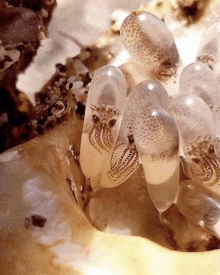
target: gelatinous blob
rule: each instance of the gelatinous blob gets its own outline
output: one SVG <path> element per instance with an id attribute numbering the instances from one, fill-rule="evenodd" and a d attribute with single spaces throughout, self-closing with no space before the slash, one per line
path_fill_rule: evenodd
<path id="1" fill-rule="evenodd" d="M 152 14 L 147 12 L 139 12 L 135 11 L 127 17 L 124 21 L 121 28 L 120 33 L 122 41 L 126 49 L 132 57 L 135 63 L 144 68 L 146 72 L 154 75 L 158 78 L 164 75 L 170 76 L 175 74 L 179 60 L 179 55 L 173 38 L 171 33 L 163 22 L 159 18 Z"/>
<path id="2" fill-rule="evenodd" d="M 211 111 L 206 103 L 199 97 L 195 95 L 183 95 L 177 97 L 171 101 L 170 107 L 169 109 L 178 125 L 180 136 L 180 144 L 181 162 L 183 171 L 188 178 L 201 181 L 206 185 L 212 187 L 214 189 L 218 188 L 219 184 L 220 169 L 219 164 L 219 157 L 216 152 L 216 135 L 215 122 Z"/>
<path id="3" fill-rule="evenodd" d="M 188 180 L 180 183 L 179 198 L 178 196 L 177 206 L 184 215 L 195 223 L 206 229 L 210 231 L 220 239 L 220 196 L 195 181 Z"/>
<path id="4" fill-rule="evenodd" d="M 80 159 L 82 169 L 86 177 L 91 179 L 93 188 L 97 183 L 98 185 L 100 175 L 105 163 L 111 156 L 112 151 L 120 126 L 126 99 L 126 84 L 125 79 L 122 73 L 118 68 L 111 66 L 104 66 L 96 72 L 92 80 L 89 90 L 87 101 L 81 144 Z"/>
<path id="5" fill-rule="evenodd" d="M 108 170 L 107 171 L 103 170 L 102 177 L 102 182 L 103 186 L 108 187 L 112 187 L 120 184 L 128 178 L 135 170 L 139 164 L 139 156 L 134 142 L 133 131 L 134 124 L 136 117 L 140 115 L 142 111 L 151 106 L 163 107 L 166 108 L 169 103 L 168 95 L 165 89 L 159 82 L 155 81 L 143 81 L 136 86 L 131 92 L 126 100 L 126 104 L 120 130 L 115 144 Z"/>
<path id="6" fill-rule="evenodd" d="M 159 212 L 165 211 L 171 204 L 176 202 L 178 193 L 179 175 L 179 136 L 177 126 L 172 116 L 162 108 L 150 107 L 141 113 L 140 117 L 136 119 L 134 126 L 134 138 L 141 160 L 143 166 L 148 189 L 152 200 Z"/>
<path id="7" fill-rule="evenodd" d="M 213 109 L 214 105 L 217 106 L 219 101 L 219 91 L 218 93 L 219 87 L 218 88 L 219 82 L 217 77 L 209 67 L 203 63 L 199 62 L 194 62 L 196 63 L 192 63 L 184 68 L 181 73 L 179 81 L 179 90 L 181 94 L 193 94 L 197 95 L 203 99 L 209 107 Z"/>
<path id="8" fill-rule="evenodd" d="M 217 73 L 219 73 L 219 64 L 220 58 L 219 60 L 220 48 L 220 23 L 216 23 L 207 28 L 202 36 L 199 47 L 197 53 L 196 59 L 204 63 L 214 70 Z"/>

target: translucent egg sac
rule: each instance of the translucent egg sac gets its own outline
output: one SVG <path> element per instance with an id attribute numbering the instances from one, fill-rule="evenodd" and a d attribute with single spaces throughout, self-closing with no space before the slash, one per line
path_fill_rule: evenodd
<path id="1" fill-rule="evenodd" d="M 121 28 L 120 33 L 121 38 L 123 44 L 135 63 L 144 69 L 146 73 L 156 75 L 158 79 L 163 75 L 171 75 L 175 74 L 177 65 L 179 61 L 179 55 L 173 38 L 171 33 L 163 22 L 159 18 L 152 14 L 147 12 L 132 12 L 124 21 Z"/>
<path id="2" fill-rule="evenodd" d="M 182 94 L 192 94 L 197 95 L 203 99 L 210 108 L 216 107 L 213 109 L 217 109 L 219 104 L 219 89 L 218 84 L 219 86 L 219 82 L 218 78 L 210 68 L 206 65 L 200 62 L 194 62 L 185 67 L 182 71 L 180 77 L 179 82 L 179 92 Z"/>
<path id="3" fill-rule="evenodd" d="M 219 194 L 220 190 L 220 167 L 218 147 L 216 136 L 216 130 L 214 117 L 212 112 L 206 103 L 199 97 L 195 95 L 179 95 L 171 101 L 169 109 L 173 116 L 178 126 L 180 137 L 180 155 L 182 170 L 186 177 L 192 180 L 199 181 L 201 182 L 213 191 Z"/>
<path id="4" fill-rule="evenodd" d="M 180 183 L 179 195 L 177 203 L 177 206 L 182 213 L 193 222 L 207 229 L 213 233 L 216 237 L 220 238 L 220 199 L 219 195 L 206 188 L 200 184 L 196 181 L 191 180 L 187 180 Z"/>
<path id="5" fill-rule="evenodd" d="M 149 107 L 137 118 L 133 129 L 134 135 L 134 139 L 145 171 L 145 175 L 146 181 L 152 184 L 160 184 L 169 180 L 176 169 L 179 165 L 179 150 L 179 135 L 176 123 L 171 115 L 163 109 L 155 107 Z M 154 167 L 154 169 L 150 168 Z"/>
<path id="6" fill-rule="evenodd" d="M 125 105 L 127 89 L 124 76 L 120 70 L 113 66 L 104 66 L 96 72 L 93 78 L 89 89 L 82 136 L 80 154 L 80 161 L 82 169 L 86 177 L 91 180 L 92 189 L 97 189 L 100 180 L 101 172 L 105 165 L 109 162 L 107 161 L 111 156 L 114 144 L 116 140 L 120 127 Z"/>
<path id="7" fill-rule="evenodd" d="M 131 92 L 127 98 L 126 103 L 125 110 L 123 116 L 121 125 L 113 151 L 107 172 L 104 169 L 102 172 L 102 181 L 104 187 L 113 187 L 118 185 L 125 181 L 137 168 L 139 164 L 139 157 L 134 141 L 132 128 L 134 127 L 135 119 L 140 116 L 141 112 L 145 110 L 149 107 L 154 106 L 166 108 L 169 104 L 169 100 L 168 95 L 165 89 L 159 82 L 155 81 L 149 81 L 145 80 L 137 85 Z"/>
<path id="8" fill-rule="evenodd" d="M 219 74 L 220 68 L 219 70 L 219 65 L 220 39 L 220 24 L 219 22 L 217 23 L 212 25 L 206 29 L 202 36 L 199 47 L 197 53 L 196 60 L 204 63 L 210 67 L 217 74 Z"/>
<path id="9" fill-rule="evenodd" d="M 135 142 L 137 147 L 143 167 L 148 190 L 151 198 L 158 211 L 161 213 L 170 207 L 170 205 L 176 201 L 178 193 L 179 175 L 179 135 L 176 123 L 171 115 L 163 109 L 155 107 L 149 107 L 137 118 L 133 129 Z"/>

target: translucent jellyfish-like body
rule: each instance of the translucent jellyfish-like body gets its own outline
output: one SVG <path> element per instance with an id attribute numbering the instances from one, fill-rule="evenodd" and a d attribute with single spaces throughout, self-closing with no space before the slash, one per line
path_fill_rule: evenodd
<path id="1" fill-rule="evenodd" d="M 143 68 L 148 73 L 152 74 L 158 78 L 162 76 L 170 76 L 175 74 L 179 60 L 179 55 L 173 38 L 171 33 L 163 22 L 159 18 L 152 14 L 147 12 L 141 12 L 135 11 L 127 17 L 124 21 L 120 30 L 121 39 L 126 49 L 132 57 L 134 62 Z"/>
<path id="2" fill-rule="evenodd" d="M 169 109 L 178 125 L 180 136 L 180 147 L 181 161 L 183 172 L 189 179 L 202 181 L 206 185 L 216 191 L 218 190 L 219 186 L 220 167 L 219 166 L 219 157 L 216 152 L 216 131 L 214 118 L 212 113 L 207 104 L 199 97 L 195 95 L 183 95 L 177 97 L 171 101 Z"/>
<path id="3" fill-rule="evenodd" d="M 139 164 L 139 157 L 134 140 L 133 133 L 133 129 L 136 117 L 140 115 L 142 111 L 151 106 L 154 106 L 166 108 L 169 104 L 169 100 L 167 92 L 164 88 L 159 82 L 155 81 L 143 81 L 136 86 L 131 92 L 126 100 L 126 104 L 120 130 L 116 141 L 109 166 L 107 171 L 102 170 L 102 183 L 104 187 L 112 187 L 120 184 L 128 178 L 135 170 Z"/>
<path id="4" fill-rule="evenodd" d="M 150 107 L 141 113 L 140 117 L 136 119 L 134 126 L 134 138 L 141 160 L 143 166 L 148 189 L 152 200 L 159 212 L 161 213 L 170 207 L 171 204 L 176 202 L 178 193 L 179 175 L 179 136 L 177 126 L 172 116 L 167 112 L 160 108 Z"/>
<path id="5" fill-rule="evenodd" d="M 111 155 L 112 151 L 120 126 L 122 117 L 124 110 L 126 98 L 126 93 L 127 91 L 125 79 L 122 73 L 118 68 L 111 66 L 104 66 L 96 72 L 93 78 L 89 89 L 82 136 L 80 154 L 80 160 L 82 169 L 86 177 L 90 179 L 93 189 L 100 180 L 101 171 L 107 160 Z"/>
<path id="6" fill-rule="evenodd" d="M 210 231 L 220 239 L 220 196 L 195 181 L 187 180 L 180 183 L 179 198 L 178 196 L 177 206 L 182 213 L 193 222 Z"/>
<path id="7" fill-rule="evenodd" d="M 219 60 L 220 52 L 220 23 L 215 23 L 217 24 L 212 25 L 206 29 L 201 39 L 199 47 L 197 53 L 196 59 L 206 64 L 211 68 L 218 74 L 219 74 L 220 70 L 219 66 L 220 64 L 220 58 Z"/>
<path id="8" fill-rule="evenodd" d="M 218 106 L 219 98 L 219 81 L 217 77 L 209 67 L 203 63 L 199 62 L 194 62 L 185 67 L 181 72 L 179 82 L 180 82 L 179 86 L 179 90 L 181 94 L 193 94 L 197 95 L 203 99 L 209 107 L 213 109 L 213 107 Z"/>

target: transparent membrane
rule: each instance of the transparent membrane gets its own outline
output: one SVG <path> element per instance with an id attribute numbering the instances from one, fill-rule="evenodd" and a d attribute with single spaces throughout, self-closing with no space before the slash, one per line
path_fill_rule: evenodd
<path id="1" fill-rule="evenodd" d="M 197 95 L 203 99 L 209 107 L 213 109 L 214 108 L 219 105 L 219 81 L 217 77 L 214 73 L 206 64 L 199 62 L 194 62 L 185 67 L 182 71 L 180 75 L 179 84 L 179 90 L 180 94 L 193 94 Z"/>
<path id="2" fill-rule="evenodd" d="M 203 34 L 200 43 L 197 53 L 196 58 L 197 61 L 200 61 L 204 63 L 214 70 L 215 74 L 219 74 L 220 70 L 219 56 L 220 48 L 220 35 L 219 37 L 220 31 L 220 23 L 216 23 L 207 28 Z"/>
<path id="3" fill-rule="evenodd" d="M 206 103 L 199 97 L 195 95 L 182 95 L 176 97 L 171 101 L 169 109 L 176 121 L 180 135 L 180 156 L 183 172 L 189 179 L 202 181 L 207 186 L 218 193 L 220 192 L 219 185 L 219 157 L 216 146 L 216 134 L 215 121 L 212 112 Z"/>
<path id="4" fill-rule="evenodd" d="M 178 86 L 178 81 L 177 81 L 182 65 L 177 48 L 171 33 L 165 24 L 159 18 L 152 14 L 147 12 L 133 11 L 123 22 L 120 30 L 120 34 L 123 45 L 130 55 L 138 70 L 142 71 L 148 78 L 161 81 L 170 92 L 170 94 L 175 94 Z"/>
<path id="5" fill-rule="evenodd" d="M 220 102 L 219 97 L 220 93 L 219 88 L 219 78 L 208 66 L 208 64 L 196 61 L 198 62 L 192 63 L 184 68 L 181 72 L 179 82 L 180 80 L 179 88 L 180 94 L 192 94 L 197 95 L 203 99 L 213 112 L 215 119 L 217 135 L 220 136 L 220 113 L 219 108 Z"/>
<path id="6" fill-rule="evenodd" d="M 151 106 L 156 106 L 166 108 L 169 102 L 168 95 L 165 89 L 159 82 L 155 81 L 149 81 L 145 80 L 137 85 L 130 93 L 126 100 L 126 104 L 124 113 L 120 129 L 113 151 L 109 165 L 108 170 L 102 169 L 102 185 L 105 187 L 112 187 L 120 184 L 128 178 L 135 171 L 139 164 L 139 155 L 134 141 L 133 132 L 134 123 L 136 118 L 140 115 L 142 111 Z"/>
<path id="7" fill-rule="evenodd" d="M 170 114 L 162 109 L 154 107 L 149 107 L 136 119 L 134 127 L 134 138 L 141 160 L 144 169 L 145 177 L 151 198 L 159 212 L 165 211 L 171 204 L 175 202 L 178 194 L 179 174 L 179 136 L 176 124 L 174 120 Z"/>
<path id="8" fill-rule="evenodd" d="M 180 182 L 179 198 L 178 196 L 177 206 L 182 213 L 191 220 L 195 223 L 204 228 L 210 231 L 220 239 L 220 196 L 201 185 L 201 183 L 190 180 Z"/>
<path id="9" fill-rule="evenodd" d="M 172 72 L 171 75 L 176 70 L 176 66 L 179 61 L 179 55 L 172 35 L 166 26 L 159 18 L 152 14 L 147 12 L 132 12 L 124 21 L 120 30 L 121 39 L 126 49 L 132 57 L 133 61 L 142 67 L 147 71 L 154 74 L 159 74 L 168 73 L 168 71 Z"/>
<path id="10" fill-rule="evenodd" d="M 87 178 L 91 180 L 92 187 L 96 188 L 100 181 L 100 174 L 103 167 L 107 161 L 111 156 L 112 151 L 120 126 L 124 109 L 127 89 L 124 76 L 118 68 L 111 66 L 104 66 L 96 72 L 91 83 L 87 100 L 87 106 L 85 114 L 81 144 L 80 155 L 80 162 L 84 173 Z"/>

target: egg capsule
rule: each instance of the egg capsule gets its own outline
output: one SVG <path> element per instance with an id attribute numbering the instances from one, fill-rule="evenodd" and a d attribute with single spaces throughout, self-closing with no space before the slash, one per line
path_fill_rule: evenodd
<path id="1" fill-rule="evenodd" d="M 168 209 L 172 203 L 175 203 L 178 195 L 179 173 L 179 136 L 177 126 L 172 116 L 163 109 L 154 107 L 149 107 L 137 118 L 136 118 L 133 130 L 134 132 L 134 138 L 140 157 L 143 167 L 149 193 L 152 200 L 157 209 L 161 213 Z"/>
<path id="2" fill-rule="evenodd" d="M 118 185 L 125 181 L 135 171 L 139 164 L 139 157 L 134 140 L 133 133 L 133 129 L 136 117 L 139 116 L 142 111 L 151 106 L 157 106 L 166 108 L 169 104 L 169 100 L 168 95 L 165 89 L 159 82 L 155 81 L 144 81 L 140 83 L 132 90 L 127 99 L 124 114 L 122 120 L 121 126 L 113 151 L 109 165 L 108 170 L 102 170 L 102 185 L 105 187 L 113 187 Z"/>
<path id="3" fill-rule="evenodd" d="M 88 95 L 81 142 L 80 157 L 80 161 L 82 169 L 86 177 L 91 180 L 91 186 L 95 189 L 100 179 L 101 171 L 105 162 L 111 155 L 112 151 L 120 126 L 125 105 L 127 88 L 125 79 L 122 73 L 118 68 L 111 66 L 104 66 L 96 72 L 91 82 Z"/>
<path id="4" fill-rule="evenodd" d="M 200 61 L 204 63 L 214 70 L 215 73 L 219 74 L 220 72 L 220 61 L 219 57 L 220 51 L 220 23 L 216 23 L 207 28 L 202 36 L 199 47 L 197 52 L 196 59 L 198 61 Z"/>
<path id="5" fill-rule="evenodd" d="M 177 204 L 178 209 L 188 218 L 193 222 L 210 231 L 217 237 L 220 238 L 220 198 L 219 194 L 217 194 L 206 188 L 197 182 L 191 180 L 187 180 L 180 183 L 179 194 Z"/>
<path id="6" fill-rule="evenodd" d="M 219 101 L 219 82 L 217 77 L 209 67 L 203 63 L 199 62 L 194 62 L 185 67 L 181 72 L 179 82 L 180 82 L 179 87 L 179 92 L 182 94 L 192 94 L 197 95 L 203 99 L 210 108 L 215 109 L 217 108 Z"/>
<path id="7" fill-rule="evenodd" d="M 214 190 L 218 192 L 219 188 L 219 175 L 220 177 L 219 157 L 216 150 L 216 131 L 214 118 L 212 112 L 206 103 L 199 97 L 195 95 L 181 95 L 171 101 L 169 109 L 175 119 L 176 123 L 177 123 L 180 135 L 180 149 L 182 169 L 184 174 L 190 179 L 200 181 Z"/>
<path id="8" fill-rule="evenodd" d="M 159 18 L 152 14 L 147 12 L 142 11 L 142 12 L 135 11 L 131 14 L 124 20 L 120 30 L 120 34 L 123 44 L 135 63 L 146 71 L 146 73 L 156 76 L 156 78 L 160 78 L 162 76 L 170 76 L 176 73 L 177 67 L 179 60 L 179 55 L 173 38 L 171 33 L 163 22 Z"/>

